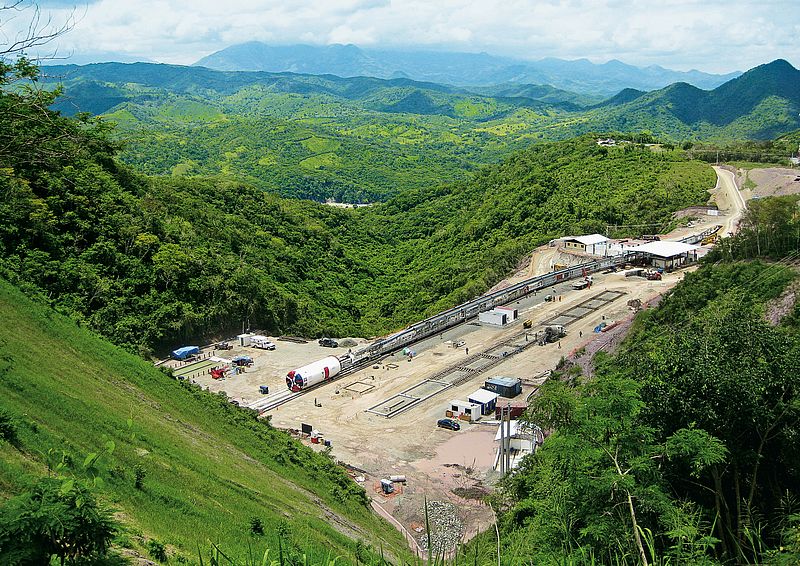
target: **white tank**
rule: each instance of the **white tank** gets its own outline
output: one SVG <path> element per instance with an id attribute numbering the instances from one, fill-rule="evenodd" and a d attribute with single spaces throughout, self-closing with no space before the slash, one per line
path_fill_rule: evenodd
<path id="1" fill-rule="evenodd" d="M 288 372 L 286 379 L 287 387 L 292 391 L 299 391 L 330 379 L 337 375 L 341 370 L 341 364 L 338 358 L 334 356 L 330 356 Z"/>

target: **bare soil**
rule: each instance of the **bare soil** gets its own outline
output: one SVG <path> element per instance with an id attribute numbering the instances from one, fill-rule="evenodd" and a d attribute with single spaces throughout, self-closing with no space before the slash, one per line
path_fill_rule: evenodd
<path id="1" fill-rule="evenodd" d="M 752 196 L 760 198 L 771 196 L 780 196 L 796 194 L 800 193 L 800 169 L 780 168 L 758 168 L 747 171 L 747 176 L 757 186 L 752 191 Z M 739 174 L 741 178 L 745 174 L 741 169 Z"/>
<path id="2" fill-rule="evenodd" d="M 526 398 L 559 361 L 585 347 L 591 354 L 619 342 L 632 319 L 628 301 L 639 298 L 644 305 L 682 280 L 684 272 L 666 274 L 662 281 L 650 281 L 637 277 L 626 278 L 620 273 L 596 274 L 591 289 L 574 291 L 569 284 L 561 284 L 515 303 L 520 319 L 500 329 L 469 322 L 413 345 L 416 355 L 410 360 L 398 353 L 362 370 L 319 387 L 269 412 L 274 427 L 297 430 L 306 422 L 331 442 L 332 457 L 366 472 L 363 484 L 372 498 L 375 511 L 390 516 L 397 527 L 413 540 L 415 526 L 425 522 L 420 515 L 424 499 L 450 502 L 458 507 L 468 538 L 492 525 L 493 513 L 476 495 L 490 489 L 500 477 L 493 469 L 496 425 L 486 418 L 474 423 L 463 423 L 460 432 L 436 427 L 452 400 L 463 400 L 493 376 L 511 376 L 523 379 L 522 399 Z M 567 327 L 568 334 L 559 343 L 530 347 L 460 386 L 451 388 L 390 419 L 366 410 L 441 370 L 467 358 L 466 347 L 473 356 L 523 332 L 522 321 L 532 319 L 534 332 L 545 320 L 605 290 L 618 290 L 625 294 Z M 239 347 L 216 354 L 228 359 L 241 354 L 253 356 L 255 364 L 243 374 L 217 381 L 202 372 L 190 378 L 213 391 L 222 391 L 243 404 L 260 398 L 259 385 L 268 385 L 272 392 L 285 388 L 285 374 L 291 370 L 326 356 L 344 354 L 347 348 L 322 348 L 314 341 L 304 344 L 274 340 L 277 350 L 267 351 Z M 704 230 L 708 225 L 731 222 L 740 211 L 726 188 L 712 192 L 723 215 L 699 219 L 695 225 L 670 234 L 670 238 Z M 545 245 L 532 253 L 530 262 L 495 288 L 499 288 L 550 269 L 550 262 L 557 258 L 555 249 Z M 387 497 L 372 489 L 381 478 L 405 474 L 407 481 L 400 492 Z M 593 330 L 601 322 L 625 321 L 613 331 L 596 335 Z M 555 295 L 556 301 L 544 302 L 545 294 Z M 369 342 L 364 339 L 355 339 L 359 345 L 354 350 Z M 452 347 L 458 341 L 466 342 L 461 348 Z M 319 444 L 308 444 L 322 451 Z"/>

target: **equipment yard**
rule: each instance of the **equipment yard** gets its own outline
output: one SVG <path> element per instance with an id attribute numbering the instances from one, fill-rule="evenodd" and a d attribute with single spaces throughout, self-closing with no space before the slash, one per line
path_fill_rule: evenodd
<path id="1" fill-rule="evenodd" d="M 436 427 L 450 400 L 464 398 L 494 375 L 515 376 L 523 381 L 522 399 L 526 398 L 563 356 L 600 337 L 592 330 L 605 320 L 609 324 L 632 316 L 626 301 L 639 298 L 643 303 L 679 282 L 684 272 L 668 274 L 659 282 L 617 273 L 595 274 L 592 288 L 574 291 L 569 281 L 514 302 L 520 318 L 504 327 L 481 326 L 476 322 L 466 322 L 413 345 L 411 357 L 398 352 L 376 363 L 315 388 L 268 412 L 275 427 L 297 431 L 306 423 L 330 442 L 333 457 L 357 469 L 371 497 L 408 529 L 421 521 L 422 498 L 449 500 L 460 510 L 468 537 L 491 524 L 492 511 L 477 499 L 464 498 L 465 494 L 485 492 L 500 475 L 491 469 L 496 447 L 493 415 L 473 423 L 464 422 L 459 432 Z M 261 398 L 259 386 L 268 385 L 271 392 L 288 391 L 284 380 L 288 370 L 324 356 L 344 354 L 347 348 L 322 348 L 315 342 L 303 344 L 275 340 L 275 352 L 237 346 L 223 354 L 228 358 L 245 354 L 255 361 L 244 373 L 216 381 L 207 374 L 194 380 L 213 391 L 223 391 L 243 405 Z M 540 346 L 534 340 L 546 321 L 558 318 L 569 319 L 568 334 L 556 342 Z M 408 477 L 401 494 L 382 495 L 378 480 L 397 474 Z M 533 321 L 530 330 L 522 327 L 525 319 Z M 359 347 L 369 341 L 358 339 Z"/>
<path id="2" fill-rule="evenodd" d="M 468 317 L 457 309 L 408 327 L 421 329 L 425 338 L 408 343 L 397 340 L 408 329 L 382 340 L 397 343 L 395 352 L 355 367 L 338 365 L 374 347 L 373 340 L 350 339 L 350 347 L 327 348 L 317 343 L 271 338 L 277 349 L 266 351 L 233 343 L 233 350 L 210 353 L 226 359 L 247 355 L 254 361 L 243 372 L 215 380 L 204 370 L 190 378 L 213 392 L 224 392 L 238 404 L 265 411 L 274 426 L 303 436 L 315 449 L 330 449 L 332 456 L 346 464 L 373 500 L 373 507 L 405 533 L 411 545 L 421 551 L 424 500 L 440 502 L 458 514 L 459 535 L 468 538 L 492 525 L 493 513 L 481 500 L 501 475 L 495 470 L 498 422 L 493 409 L 476 420 L 460 420 L 460 431 L 437 426 L 437 420 L 453 414 L 448 410 L 483 386 L 486 379 L 501 376 L 521 379 L 522 391 L 515 403 L 528 399 L 562 358 L 578 358 L 586 370 L 591 362 L 583 352 L 610 350 L 622 339 L 637 306 L 648 304 L 680 281 L 688 269 L 655 275 L 653 271 L 607 269 L 575 281 L 581 265 L 571 264 L 568 277 L 551 286 L 520 289 L 533 275 L 549 273 L 553 247 L 544 245 L 532 254 L 528 263 L 494 289 L 506 289 L 517 298 L 480 322 L 473 316 L 498 304 L 486 301 Z M 705 234 L 733 232 L 745 206 L 731 173 L 716 168 L 720 182 L 713 193 L 722 213 L 712 218 L 697 218 L 692 225 L 673 230 L 672 238 L 683 238 L 692 233 L 713 241 Z M 389 478 L 403 476 L 403 485 L 386 494 Z M 302 387 L 289 391 L 286 372 L 290 372 L 289 386 L 299 382 Z M 505 407 L 509 400 L 500 397 L 496 407 Z M 450 327 L 435 330 L 442 320 Z"/>

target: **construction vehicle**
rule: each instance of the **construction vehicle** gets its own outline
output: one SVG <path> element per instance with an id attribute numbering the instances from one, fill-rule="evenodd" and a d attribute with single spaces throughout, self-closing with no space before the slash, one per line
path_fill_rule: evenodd
<path id="1" fill-rule="evenodd" d="M 541 347 L 549 343 L 557 342 L 561 338 L 567 334 L 563 326 L 559 325 L 552 325 L 545 328 L 542 334 L 539 338 L 538 343 Z"/>
<path id="2" fill-rule="evenodd" d="M 523 328 L 528 329 L 529 329 L 532 327 L 533 321 L 530 319 L 528 319 L 523 322 Z"/>
<path id="3" fill-rule="evenodd" d="M 232 343 L 225 341 L 224 341 L 213 344 L 213 348 L 219 350 L 229 350 L 233 348 Z"/>
<path id="4" fill-rule="evenodd" d="M 658 271 L 650 271 L 646 273 L 646 279 L 649 280 L 658 281 L 662 279 L 662 274 Z"/>
<path id="5" fill-rule="evenodd" d="M 213 369 L 210 371 L 212 379 L 216 380 L 221 379 L 225 377 L 226 369 L 228 368 L 219 368 L 217 369 Z"/>

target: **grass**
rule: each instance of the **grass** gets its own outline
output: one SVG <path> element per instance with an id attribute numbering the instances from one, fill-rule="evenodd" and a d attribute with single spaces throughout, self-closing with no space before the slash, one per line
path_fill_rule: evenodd
<path id="1" fill-rule="evenodd" d="M 309 157 L 299 162 L 300 167 L 307 169 L 319 169 L 323 167 L 333 167 L 338 165 L 341 161 L 335 153 L 326 153 Z"/>
<path id="2" fill-rule="evenodd" d="M 333 152 L 340 146 L 340 143 L 335 140 L 315 136 L 302 140 L 301 143 L 306 149 L 315 154 Z"/>
<path id="3" fill-rule="evenodd" d="M 364 538 L 362 545 L 383 546 L 391 556 L 407 556 L 400 534 L 364 506 L 362 492 L 327 456 L 314 452 L 219 397 L 172 379 L 148 363 L 104 341 L 60 315 L 28 299 L 8 283 L 0 280 L 0 401 L 0 408 L 10 413 L 18 426 L 19 448 L 0 442 L 0 500 L 21 492 L 62 459 L 71 465 L 68 473 L 77 475 L 87 454 L 101 450 L 110 439 L 116 445 L 113 453 L 100 459 L 101 484 L 96 493 L 124 522 L 123 545 L 143 548 L 153 538 L 167 545 L 169 552 L 196 560 L 198 548 L 214 542 L 235 560 L 243 560 L 250 547 L 284 548 L 284 553 L 343 557 L 336 564 L 348 564 L 355 542 L 340 531 Z M 249 531 L 249 521 L 258 516 L 264 524 L 265 535 L 256 538 Z M 146 472 L 142 490 L 134 488 L 134 470 L 140 466 Z M 332 516 L 339 517 L 349 528 L 333 528 Z"/>

